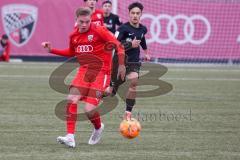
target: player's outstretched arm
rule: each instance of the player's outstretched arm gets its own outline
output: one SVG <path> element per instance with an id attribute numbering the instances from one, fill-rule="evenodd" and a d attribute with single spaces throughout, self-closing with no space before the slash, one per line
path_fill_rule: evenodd
<path id="1" fill-rule="evenodd" d="M 60 50 L 59 49 L 55 49 L 51 47 L 51 43 L 49 42 L 42 42 L 42 44 L 43 48 L 44 48 L 46 49 L 48 53 L 50 53 L 58 55 L 67 57 L 71 57 L 75 56 L 73 51 L 69 48 Z"/>

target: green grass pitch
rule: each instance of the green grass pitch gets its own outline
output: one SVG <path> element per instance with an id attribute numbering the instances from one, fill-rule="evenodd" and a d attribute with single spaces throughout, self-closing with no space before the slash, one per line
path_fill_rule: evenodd
<path id="1" fill-rule="evenodd" d="M 70 149 L 56 143 L 56 137 L 65 134 L 65 123 L 57 118 L 54 113 L 55 106 L 59 101 L 63 100 L 66 96 L 51 89 L 48 82 L 50 75 L 61 63 L 0 63 L 0 160 L 94 160 L 207 160 L 240 160 L 240 67 L 224 65 L 220 66 L 189 66 L 173 65 L 167 66 L 168 72 L 161 79 L 173 84 L 173 90 L 167 94 L 158 97 L 137 99 L 137 105 L 134 111 L 136 117 L 138 114 L 143 130 L 138 138 L 131 140 L 125 139 L 118 133 L 118 128 L 124 109 L 124 102 L 120 101 L 119 106 L 113 111 L 104 116 L 105 130 L 100 144 L 89 146 L 87 142 L 92 130 L 91 124 L 87 121 L 79 122 L 77 128 L 76 139 L 77 145 L 75 149 Z"/>

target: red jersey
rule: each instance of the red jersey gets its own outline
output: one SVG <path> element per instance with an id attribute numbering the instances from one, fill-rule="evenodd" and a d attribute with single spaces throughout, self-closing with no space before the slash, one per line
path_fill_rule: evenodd
<path id="1" fill-rule="evenodd" d="M 104 14 L 103 10 L 97 9 L 96 8 L 95 12 L 93 12 L 91 17 L 92 23 L 96 24 L 98 26 L 104 26 L 104 19 L 103 12 Z"/>
<path id="2" fill-rule="evenodd" d="M 102 63 L 102 69 L 106 71 L 110 71 L 111 69 L 112 55 L 112 50 L 105 44 L 114 44 L 116 50 L 119 55 L 119 62 L 120 64 L 124 64 L 124 50 L 120 43 L 111 32 L 110 32 L 103 26 L 97 26 L 93 24 L 92 23 L 88 31 L 84 33 L 80 33 L 78 28 L 75 28 L 73 33 L 70 35 L 70 39 L 69 48 L 64 50 L 60 50 L 54 49 L 51 50 L 51 53 L 59 55 L 72 57 L 76 55 L 80 64 L 83 63 L 94 68 L 94 67 L 99 68 L 99 63 Z M 86 55 L 85 59 L 82 55 Z"/>

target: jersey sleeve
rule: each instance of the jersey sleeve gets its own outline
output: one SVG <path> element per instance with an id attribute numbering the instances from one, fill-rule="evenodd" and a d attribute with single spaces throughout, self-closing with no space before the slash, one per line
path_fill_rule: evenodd
<path id="1" fill-rule="evenodd" d="M 143 50 L 146 50 L 147 48 L 146 40 L 145 35 L 147 33 L 147 29 L 145 26 L 143 29 L 143 34 L 144 32 L 142 39 L 141 38 L 141 43 L 140 44 Z"/>
<path id="2" fill-rule="evenodd" d="M 143 50 L 146 50 L 147 48 L 146 39 L 144 35 L 142 39 L 141 38 L 141 43 L 140 44 Z"/>
<path id="3" fill-rule="evenodd" d="M 70 48 L 62 49 L 62 50 L 54 48 L 53 49 L 52 48 L 50 52 L 53 54 L 61 56 L 69 57 L 73 57 L 74 55 Z"/>
<path id="4" fill-rule="evenodd" d="M 123 25 L 122 26 L 121 25 L 115 33 L 115 37 L 120 41 L 123 46 L 124 46 L 125 50 L 129 50 L 128 49 L 132 48 L 132 43 L 128 41 L 126 41 L 126 37 L 127 31 L 126 27 Z"/>
<path id="5" fill-rule="evenodd" d="M 147 34 L 148 31 L 146 27 L 144 25 L 144 35 Z"/>
<path id="6" fill-rule="evenodd" d="M 124 64 L 125 51 L 124 50 L 123 46 L 121 44 L 112 33 L 108 31 L 106 27 L 98 27 L 98 35 L 105 41 L 109 43 L 113 43 L 117 52 L 117 53 L 119 57 L 119 64 Z"/>
<path id="7" fill-rule="evenodd" d="M 118 26 L 122 25 L 122 21 L 121 23 L 119 16 L 116 15 L 116 19 L 115 17 L 116 21 L 116 23 Z"/>
<path id="8" fill-rule="evenodd" d="M 120 26 L 116 32 L 115 31 L 115 36 L 121 43 L 125 38 L 124 39 L 125 30 L 124 26 Z"/>

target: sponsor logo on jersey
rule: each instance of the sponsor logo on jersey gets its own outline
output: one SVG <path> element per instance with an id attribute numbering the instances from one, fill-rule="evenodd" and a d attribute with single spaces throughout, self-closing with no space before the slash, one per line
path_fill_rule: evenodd
<path id="1" fill-rule="evenodd" d="M 92 35 L 88 35 L 88 41 L 91 42 L 93 41 L 93 37 L 95 36 Z"/>
<path id="2" fill-rule="evenodd" d="M 101 14 L 97 14 L 98 19 L 101 19 L 102 17 L 102 15 Z"/>
<path id="3" fill-rule="evenodd" d="M 93 46 L 91 45 L 80 45 L 76 47 L 75 52 L 80 53 L 86 53 L 93 52 Z"/>

